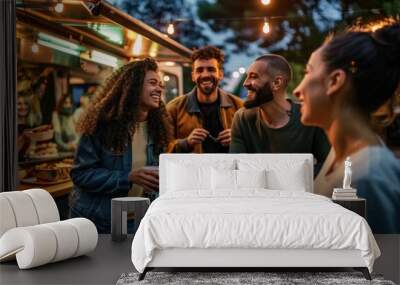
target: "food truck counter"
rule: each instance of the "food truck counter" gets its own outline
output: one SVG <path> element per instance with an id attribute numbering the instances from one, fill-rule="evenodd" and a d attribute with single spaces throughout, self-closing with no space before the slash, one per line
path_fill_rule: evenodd
<path id="1" fill-rule="evenodd" d="M 73 182 L 69 179 L 63 182 L 55 184 L 46 185 L 42 183 L 40 186 L 36 186 L 46 190 L 47 191 L 51 194 L 53 198 L 61 197 L 62 196 L 66 195 L 72 191 L 73 186 Z M 36 187 L 33 185 L 31 184 L 21 183 L 16 189 L 20 191 Z"/>

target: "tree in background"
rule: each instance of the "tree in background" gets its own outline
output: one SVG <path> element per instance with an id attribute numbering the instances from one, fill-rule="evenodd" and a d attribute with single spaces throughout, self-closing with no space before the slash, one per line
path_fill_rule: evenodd
<path id="1" fill-rule="evenodd" d="M 216 0 L 212 2 L 201 0 L 199 3 L 198 12 L 200 19 L 207 23 L 214 32 L 227 34 L 231 30 L 230 36 L 226 40 L 232 48 L 231 53 L 242 52 L 247 52 L 249 56 L 257 56 L 261 52 L 271 52 L 278 53 L 287 58 L 293 65 L 295 73 L 295 80 L 291 83 L 292 88 L 301 78 L 301 71 L 311 52 L 319 46 L 328 32 L 342 29 L 350 24 L 357 22 L 390 16 L 400 15 L 400 0 L 360 0 L 352 1 L 344 0 L 340 1 L 330 0 L 306 0 L 302 1 L 290 0 L 272 0 L 268 6 L 262 5 L 260 0 L 237 1 L 227 0 Z M 270 22 L 271 32 L 267 34 L 262 33 L 261 27 L 265 16 L 271 17 Z M 260 49 L 256 53 L 250 47 L 257 44 Z"/>
<path id="2" fill-rule="evenodd" d="M 206 45 L 209 41 L 208 37 L 204 34 L 201 26 L 193 20 L 195 16 L 196 9 L 188 1 L 182 0 L 166 0 L 168 1 L 150 0 L 145 1 L 139 0 L 114 0 L 114 4 L 125 12 L 149 25 L 158 30 L 165 33 L 169 23 L 174 22 L 175 29 L 175 33 L 170 37 L 186 46 L 190 48 L 194 48 Z"/>

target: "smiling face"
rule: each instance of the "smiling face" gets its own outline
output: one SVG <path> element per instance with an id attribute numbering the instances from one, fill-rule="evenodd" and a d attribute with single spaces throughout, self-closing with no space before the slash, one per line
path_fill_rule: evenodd
<path id="1" fill-rule="evenodd" d="M 70 97 L 67 97 L 64 102 L 63 105 L 64 108 L 70 108 L 74 107 L 72 105 L 72 101 Z"/>
<path id="2" fill-rule="evenodd" d="M 160 78 L 159 74 L 156 72 L 151 70 L 146 73 L 140 97 L 140 107 L 147 110 L 151 110 L 159 108 L 160 104 L 161 97 L 163 90 L 163 85 Z"/>
<path id="3" fill-rule="evenodd" d="M 73 106 L 72 101 L 70 96 L 67 96 L 64 100 L 60 109 L 59 108 L 59 113 L 63 115 L 68 115 L 66 116 L 72 115 L 74 110 L 73 111 Z"/>
<path id="4" fill-rule="evenodd" d="M 26 98 L 22 96 L 19 96 L 17 100 L 17 113 L 19 117 L 25 117 L 29 114 L 30 108 L 29 110 L 29 105 Z"/>
<path id="5" fill-rule="evenodd" d="M 273 100 L 273 95 L 271 87 L 271 79 L 268 75 L 266 71 L 266 63 L 262 61 L 256 61 L 252 63 L 248 69 L 246 78 L 243 85 L 248 91 L 247 98 L 244 105 L 246 108 L 250 108 L 257 107 L 265 103 Z"/>
<path id="6" fill-rule="evenodd" d="M 330 75 L 327 70 L 326 64 L 322 61 L 322 48 L 318 48 L 311 56 L 306 67 L 303 79 L 294 91 L 294 95 L 298 98 L 301 104 L 301 122 L 305 125 L 309 125 L 318 126 L 325 129 L 330 125 L 334 107 L 332 98 L 329 94 L 329 87 Z"/>
<path id="7" fill-rule="evenodd" d="M 217 88 L 220 81 L 223 77 L 223 71 L 219 67 L 218 61 L 213 58 L 211 59 L 199 59 L 195 60 L 193 64 L 192 79 L 196 84 L 199 90 L 205 95 L 211 95 Z"/>

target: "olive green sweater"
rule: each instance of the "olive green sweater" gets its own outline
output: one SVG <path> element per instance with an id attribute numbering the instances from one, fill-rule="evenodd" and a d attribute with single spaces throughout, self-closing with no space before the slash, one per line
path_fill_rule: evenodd
<path id="1" fill-rule="evenodd" d="M 230 148 L 230 153 L 312 153 L 316 161 L 314 169 L 314 176 L 317 175 L 330 149 L 330 145 L 325 134 L 322 129 L 315 127 L 307 127 L 301 124 L 300 119 L 300 109 L 298 104 L 292 103 L 291 115 L 288 123 L 284 126 L 277 129 L 269 128 L 262 120 L 260 116 L 260 109 L 256 108 L 248 109 L 242 108 L 235 113 L 232 125 L 232 138 Z"/>

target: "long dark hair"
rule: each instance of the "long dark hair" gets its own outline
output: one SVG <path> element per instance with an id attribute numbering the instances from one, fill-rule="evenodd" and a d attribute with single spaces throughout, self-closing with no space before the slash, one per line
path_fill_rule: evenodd
<path id="1" fill-rule="evenodd" d="M 359 28 L 352 29 L 342 34 L 333 37 L 327 40 L 323 46 L 322 51 L 322 55 L 323 61 L 328 65 L 328 70 L 341 69 L 345 70 L 350 77 L 352 85 L 353 91 L 348 100 L 350 104 L 364 115 L 370 118 L 371 114 L 384 104 L 393 98 L 399 92 L 400 72 L 400 23 L 394 21 L 376 30 L 371 30 Z"/>
<path id="2" fill-rule="evenodd" d="M 93 101 L 86 113 L 78 123 L 78 132 L 88 135 L 98 135 L 102 144 L 108 149 L 115 153 L 121 153 L 125 151 L 131 140 L 135 130 L 139 108 L 140 97 L 145 77 L 147 71 L 153 71 L 157 72 L 158 68 L 157 64 L 151 57 L 131 62 L 115 71 L 101 88 L 99 88 Z M 148 118 L 148 133 L 155 143 L 154 154 L 156 155 L 162 152 L 167 146 L 170 137 L 170 133 L 167 114 L 164 103 L 161 101 L 159 108 L 149 111 Z"/>

